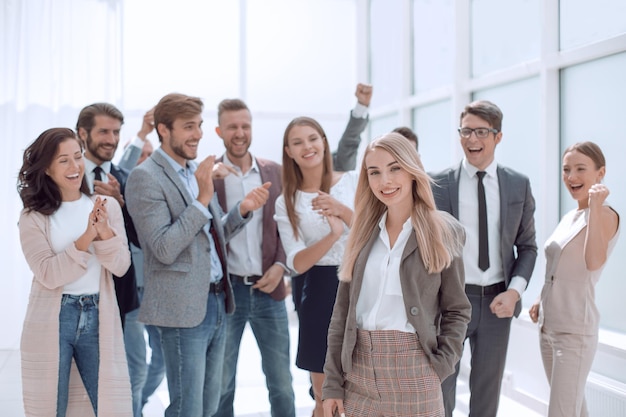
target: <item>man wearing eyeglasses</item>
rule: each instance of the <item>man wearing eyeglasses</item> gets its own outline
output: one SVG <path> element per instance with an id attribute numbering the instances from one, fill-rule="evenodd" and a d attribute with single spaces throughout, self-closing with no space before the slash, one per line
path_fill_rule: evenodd
<path id="1" fill-rule="evenodd" d="M 512 316 L 517 317 L 521 310 L 521 297 L 531 277 L 537 255 L 534 220 L 535 203 L 527 176 L 497 164 L 494 157 L 496 147 L 502 140 L 502 111 L 490 101 L 475 101 L 465 107 L 460 117 L 459 135 L 465 156 L 461 163 L 431 176 L 437 184 L 432 187 L 437 207 L 450 213 L 464 225 L 467 237 L 463 255 L 465 268 L 466 293 L 472 305 L 472 316 L 465 335 L 471 345 L 471 357 L 469 417 L 496 417 L 505 363 Z M 456 372 L 443 381 L 442 387 L 446 417 L 451 417 L 455 406 L 456 384 L 459 368 L 458 362 Z"/>

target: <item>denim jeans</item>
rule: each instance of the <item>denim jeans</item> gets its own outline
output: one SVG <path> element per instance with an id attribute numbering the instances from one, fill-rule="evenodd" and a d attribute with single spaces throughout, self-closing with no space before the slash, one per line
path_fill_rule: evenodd
<path id="1" fill-rule="evenodd" d="M 217 294 L 209 292 L 207 304 L 207 312 L 205 318 L 197 327 L 189 328 L 157 327 L 160 331 L 165 362 L 170 402 L 165 412 L 165 417 L 210 417 L 217 411 L 220 395 L 222 376 L 225 341 L 225 302 L 224 293 Z"/>
<path id="2" fill-rule="evenodd" d="M 59 370 L 57 404 L 57 417 L 65 417 L 67 408 L 69 393 L 69 381 L 72 358 L 74 360 L 96 415 L 97 411 L 98 376 L 99 368 L 99 321 L 98 310 L 99 295 L 73 295 L 63 294 L 61 301 L 61 307 L 59 315 Z"/>
<path id="3" fill-rule="evenodd" d="M 138 316 L 139 308 L 125 314 L 124 341 L 129 371 L 132 392 L 133 410 L 134 417 L 141 417 L 143 405 L 147 402 L 149 398 L 162 381 L 165 371 L 159 333 L 157 329 L 153 326 L 147 326 L 138 321 Z M 147 363 L 146 352 L 146 343 L 144 334 L 144 330 L 148 330 L 148 327 L 152 327 L 148 332 L 150 345 L 152 352 L 150 364 Z M 143 288 L 138 288 L 138 294 L 141 301 L 143 296 Z"/>
<path id="4" fill-rule="evenodd" d="M 284 301 L 276 301 L 269 295 L 244 284 L 233 282 L 233 288 L 237 307 L 235 313 L 227 318 L 223 384 L 219 409 L 215 417 L 232 417 L 237 364 L 242 334 L 247 322 L 249 322 L 258 344 L 262 360 L 262 368 L 265 375 L 271 408 L 271 416 L 276 417 L 295 417 L 294 395 L 290 367 L 288 317 Z"/>

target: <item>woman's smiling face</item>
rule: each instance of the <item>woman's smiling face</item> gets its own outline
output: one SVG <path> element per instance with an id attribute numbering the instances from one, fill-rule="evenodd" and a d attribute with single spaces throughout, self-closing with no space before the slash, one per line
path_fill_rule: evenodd
<path id="1" fill-rule="evenodd" d="M 574 199 L 578 201 L 586 201 L 589 196 L 589 190 L 591 186 L 601 181 L 605 174 L 605 167 L 597 167 L 591 158 L 575 150 L 565 154 L 563 158 L 562 177 L 564 184 L 567 188 Z"/>

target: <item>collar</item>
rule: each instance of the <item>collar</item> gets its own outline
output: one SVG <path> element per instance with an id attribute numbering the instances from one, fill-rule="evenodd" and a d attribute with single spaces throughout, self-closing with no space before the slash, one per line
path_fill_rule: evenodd
<path id="1" fill-rule="evenodd" d="M 223 158 L 223 163 L 232 167 L 236 169 L 240 174 L 241 175 L 246 174 L 242 172 L 241 171 L 240 167 L 232 163 L 229 159 L 226 153 L 224 153 Z M 256 158 L 250 153 L 251 159 L 252 161 L 250 171 L 260 172 L 259 168 L 257 164 Z"/>
<path id="2" fill-rule="evenodd" d="M 154 151 L 159 153 L 163 157 L 164 157 L 174 170 L 178 173 L 182 172 L 184 175 L 191 174 L 193 175 L 195 173 L 197 166 L 194 161 L 187 161 L 186 166 L 182 166 L 170 156 L 160 147 Z"/>
<path id="3" fill-rule="evenodd" d="M 94 168 L 98 165 L 86 157 L 84 158 L 85 168 L 85 172 L 88 173 L 92 173 Z M 104 161 L 100 166 L 103 170 L 105 174 L 109 174 L 111 172 L 111 168 L 112 164 L 111 161 Z"/>
<path id="4" fill-rule="evenodd" d="M 466 173 L 469 178 L 475 177 L 479 169 L 474 166 L 468 162 L 466 158 L 463 158 L 462 165 L 462 170 Z M 497 163 L 494 159 L 490 165 L 484 170 L 487 174 L 486 173 L 487 177 L 497 178 Z"/>

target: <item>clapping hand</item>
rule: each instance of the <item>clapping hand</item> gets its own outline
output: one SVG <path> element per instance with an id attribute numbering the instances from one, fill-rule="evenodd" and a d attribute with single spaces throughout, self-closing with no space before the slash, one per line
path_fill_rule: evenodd
<path id="1" fill-rule="evenodd" d="M 271 185 L 271 182 L 266 182 L 261 186 L 255 188 L 248 193 L 240 203 L 240 213 L 243 218 L 250 212 L 258 209 L 262 207 L 267 201 L 269 197 L 269 189 Z"/>

